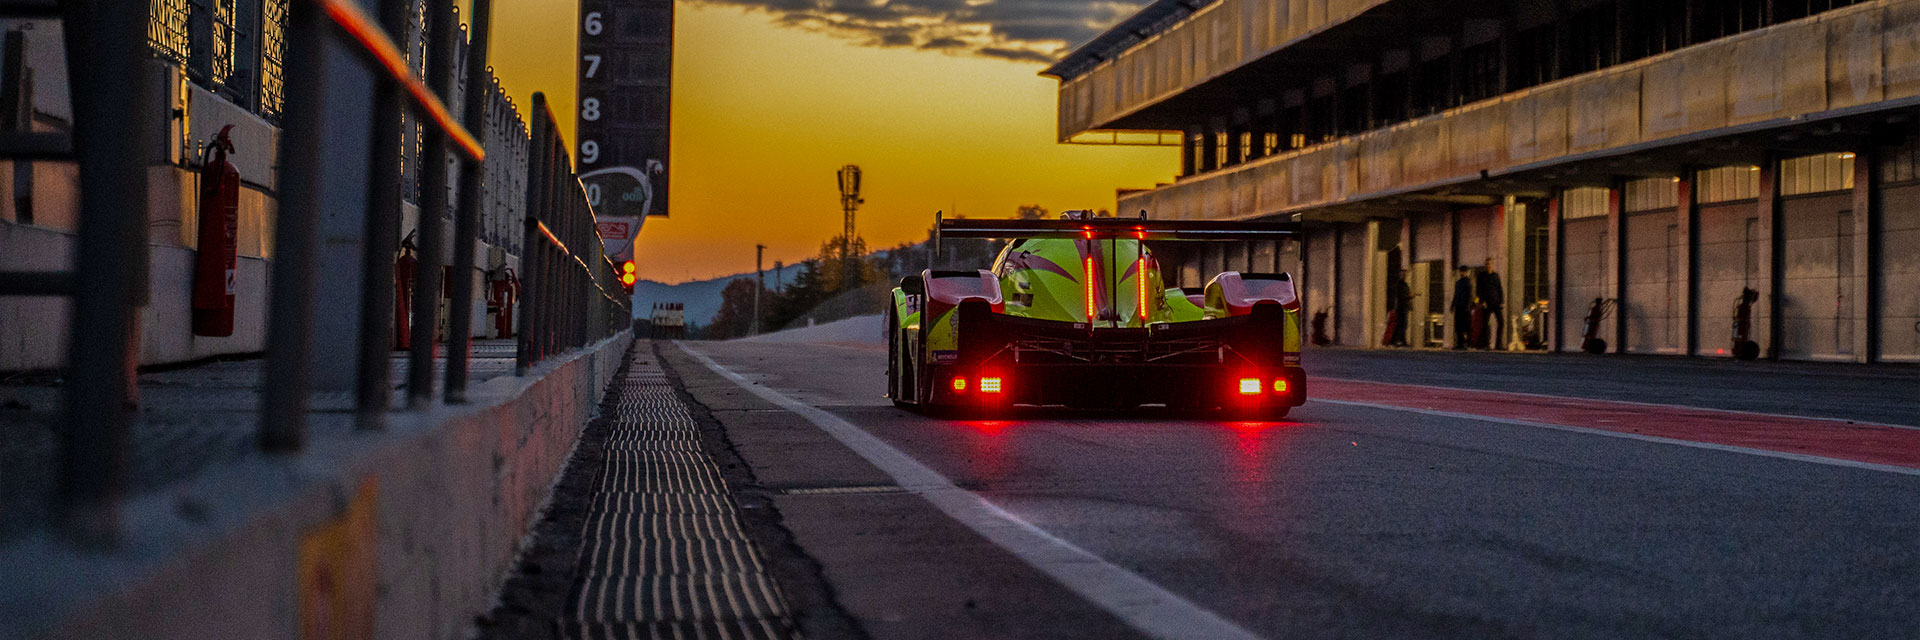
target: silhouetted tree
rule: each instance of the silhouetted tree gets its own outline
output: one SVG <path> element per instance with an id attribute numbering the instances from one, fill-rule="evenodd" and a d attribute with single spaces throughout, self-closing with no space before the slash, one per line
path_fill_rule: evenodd
<path id="1" fill-rule="evenodd" d="M 721 339 L 739 337 L 750 335 L 753 323 L 755 281 L 750 278 L 738 278 L 729 282 L 722 291 L 722 305 L 702 337 L 709 339 Z M 771 291 L 761 290 L 762 313 L 773 298 Z"/>

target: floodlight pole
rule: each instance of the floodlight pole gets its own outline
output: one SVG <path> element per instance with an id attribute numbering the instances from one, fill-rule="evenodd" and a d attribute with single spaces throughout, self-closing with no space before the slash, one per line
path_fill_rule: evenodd
<path id="1" fill-rule="evenodd" d="M 756 288 L 754 292 L 753 305 L 752 326 L 748 335 L 756 335 L 760 333 L 762 323 L 761 308 L 761 298 L 764 287 L 764 272 L 762 266 L 765 244 L 756 244 Z"/>

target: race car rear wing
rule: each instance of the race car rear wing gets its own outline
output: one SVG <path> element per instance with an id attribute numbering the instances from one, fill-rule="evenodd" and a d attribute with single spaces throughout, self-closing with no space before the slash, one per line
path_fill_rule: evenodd
<path id="1" fill-rule="evenodd" d="M 934 236 L 934 250 L 938 256 L 942 238 L 990 238 L 1119 239 L 1135 239 L 1153 241 L 1244 241 L 1285 239 L 1299 234 L 1302 226 L 1297 222 L 1276 222 L 1157 220 L 1146 219 L 1143 212 L 1140 218 L 1103 217 L 1080 219 L 947 219 L 938 213 Z"/>

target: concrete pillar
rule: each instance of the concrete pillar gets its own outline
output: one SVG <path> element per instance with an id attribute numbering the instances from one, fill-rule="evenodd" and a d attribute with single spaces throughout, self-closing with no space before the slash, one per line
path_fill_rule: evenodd
<path id="1" fill-rule="evenodd" d="M 1341 263 L 1340 257 L 1346 243 L 1352 241 L 1346 238 L 1346 225 L 1336 223 L 1332 230 L 1333 244 L 1329 249 L 1331 257 L 1330 263 L 1332 271 L 1328 292 L 1329 298 L 1326 308 L 1329 313 L 1327 325 L 1329 333 L 1339 338 L 1351 339 L 1347 336 L 1341 336 L 1339 329 L 1341 325 L 1343 303 L 1341 292 L 1343 279 L 1351 276 L 1345 273 Z M 1336 339 L 1334 344 L 1342 344 L 1346 341 Z"/>
<path id="2" fill-rule="evenodd" d="M 1563 267 L 1562 260 L 1563 255 L 1562 200 L 1560 193 L 1555 193 L 1548 202 L 1547 219 L 1547 288 L 1552 316 L 1556 318 L 1561 314 L 1572 313 L 1577 306 L 1571 307 L 1567 304 L 1562 286 L 1561 272 Z M 1548 350 L 1554 352 L 1562 351 L 1567 345 L 1559 328 L 1560 321 L 1548 322 Z"/>
<path id="3" fill-rule="evenodd" d="M 1443 325 L 1444 329 L 1443 346 L 1450 348 L 1458 346 L 1455 339 L 1456 333 L 1454 314 L 1451 307 L 1451 302 L 1455 292 L 1455 282 L 1457 281 L 1458 215 L 1456 211 L 1448 211 L 1442 215 L 1444 244 L 1443 257 L 1444 281 L 1442 306 L 1444 320 Z"/>
<path id="4" fill-rule="evenodd" d="M 1380 221 L 1370 219 L 1365 226 L 1365 246 L 1367 250 L 1361 266 L 1362 290 L 1361 312 L 1364 335 L 1359 343 L 1370 348 L 1383 346 L 1379 340 L 1384 329 L 1384 319 L 1383 310 L 1384 292 L 1374 286 L 1385 275 L 1379 272 L 1383 265 L 1376 265 L 1376 256 L 1383 237 L 1387 232 Z"/>
<path id="5" fill-rule="evenodd" d="M 1524 256 L 1526 207 L 1512 195 L 1503 196 L 1502 205 L 1496 215 L 1500 232 L 1497 238 L 1490 238 L 1490 242 L 1497 243 L 1490 250 L 1490 256 L 1498 256 L 1502 264 L 1496 272 L 1501 281 L 1503 297 L 1500 323 L 1490 323 L 1490 330 L 1497 325 L 1501 333 L 1490 338 L 1489 345 L 1494 350 L 1506 350 L 1515 332 L 1514 321 L 1524 305 L 1521 301 L 1527 274 Z"/>
<path id="6" fill-rule="evenodd" d="M 1196 139 L 1201 135 L 1201 129 L 1186 129 L 1183 134 L 1181 149 L 1181 176 L 1187 176 L 1196 175 L 1198 167 L 1197 163 L 1199 156 L 1197 152 L 1197 144 Z"/>
<path id="7" fill-rule="evenodd" d="M 1604 250 L 1609 280 L 1605 287 L 1615 301 L 1610 330 L 1603 328 L 1601 335 L 1611 335 L 1609 346 L 1617 353 L 1624 352 L 1627 335 L 1627 326 L 1622 311 L 1627 303 L 1626 270 L 1625 258 L 1627 254 L 1626 247 L 1624 211 L 1624 181 L 1615 177 L 1609 190 L 1606 227 L 1608 236 Z"/>
<path id="8" fill-rule="evenodd" d="M 1878 158 L 1874 145 L 1868 144 L 1857 151 L 1854 165 L 1853 210 L 1853 295 L 1851 301 L 1853 307 L 1854 361 L 1863 363 L 1877 361 L 1880 351 L 1879 340 L 1882 305 L 1879 296 L 1881 271 L 1883 267 L 1880 246 L 1883 213 L 1878 180 Z"/>
<path id="9" fill-rule="evenodd" d="M 1784 319 L 1781 295 L 1785 273 L 1784 256 L 1784 236 L 1782 230 L 1778 183 L 1779 160 L 1771 155 L 1761 164 L 1756 214 L 1762 228 L 1761 233 L 1766 240 L 1763 261 L 1767 266 L 1767 289 L 1763 294 L 1762 303 L 1768 311 L 1766 336 L 1764 341 L 1766 358 L 1773 360 L 1779 359 Z"/>
<path id="10" fill-rule="evenodd" d="M 1217 128 L 1209 127 L 1202 130 L 1200 153 L 1199 170 L 1195 173 L 1202 173 L 1218 169 L 1220 165 L 1218 137 L 1219 133 Z"/>
<path id="11" fill-rule="evenodd" d="M 1698 319 L 1692 308 L 1692 302 L 1698 294 L 1699 281 L 1698 248 L 1694 240 L 1698 224 L 1698 208 L 1694 201 L 1694 171 L 1683 168 L 1676 184 L 1676 224 L 1682 269 L 1682 273 L 1668 276 L 1682 278 L 1681 294 L 1675 304 L 1675 312 L 1678 318 L 1668 320 L 1681 322 L 1679 329 L 1681 336 L 1678 346 L 1682 354 L 1694 355 L 1697 349 Z"/>

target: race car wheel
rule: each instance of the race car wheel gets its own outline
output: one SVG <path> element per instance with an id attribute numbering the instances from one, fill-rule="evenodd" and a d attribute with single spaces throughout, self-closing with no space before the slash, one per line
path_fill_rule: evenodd
<path id="1" fill-rule="evenodd" d="M 911 408 L 913 403 L 907 400 L 903 391 L 906 387 L 901 384 L 902 380 L 900 361 L 902 335 L 900 329 L 896 309 L 890 305 L 885 316 L 885 327 L 888 340 L 888 358 L 887 365 L 888 395 L 897 408 Z"/>

